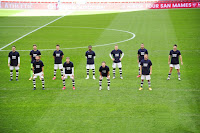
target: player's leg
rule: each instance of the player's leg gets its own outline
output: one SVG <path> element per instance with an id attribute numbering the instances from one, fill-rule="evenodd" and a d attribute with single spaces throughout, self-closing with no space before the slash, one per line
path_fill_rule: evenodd
<path id="1" fill-rule="evenodd" d="M 102 90 L 102 79 L 104 79 L 100 77 L 99 80 L 99 90 Z"/>
<path id="2" fill-rule="evenodd" d="M 67 75 L 64 75 L 66 76 L 62 79 L 63 81 L 63 88 L 61 89 L 65 90 L 66 88 L 65 83 L 65 79 L 67 79 Z"/>
<path id="3" fill-rule="evenodd" d="M 52 80 L 55 80 L 56 78 L 56 72 L 58 68 L 58 64 L 54 64 L 54 76 Z"/>
<path id="4" fill-rule="evenodd" d="M 14 67 L 12 66 L 10 66 L 10 81 L 14 80 L 13 79 L 13 71 Z"/>
<path id="5" fill-rule="evenodd" d="M 73 90 L 75 90 L 75 81 L 74 77 L 71 76 L 73 75 L 70 76 L 72 80 Z"/>
<path id="6" fill-rule="evenodd" d="M 63 65 L 61 64 L 59 64 L 59 68 L 61 73 L 61 80 L 63 76 Z"/>
<path id="7" fill-rule="evenodd" d="M 167 80 L 170 80 L 171 74 L 174 66 L 172 65 L 174 64 L 170 64 L 170 70 L 169 71 Z"/>
<path id="8" fill-rule="evenodd" d="M 91 68 L 93 72 L 93 79 L 97 79 L 95 77 L 95 65 L 93 65 L 95 64 L 91 65 Z"/>
<path id="9" fill-rule="evenodd" d="M 177 69 L 178 78 L 179 82 L 181 80 L 180 75 L 180 65 L 178 63 L 175 67 L 177 67 L 174 69 Z"/>
<path id="10" fill-rule="evenodd" d="M 19 67 L 17 67 L 19 66 L 15 67 L 16 73 L 16 81 L 18 81 L 19 73 Z"/>
<path id="11" fill-rule="evenodd" d="M 119 71 L 120 75 L 120 78 L 123 79 L 122 74 L 122 66 L 121 62 L 119 63 L 118 64 Z"/>
<path id="12" fill-rule="evenodd" d="M 145 75 L 141 75 L 141 85 L 139 89 L 140 90 L 144 89 L 143 88 L 144 81 L 145 79 Z"/>
<path id="13" fill-rule="evenodd" d="M 33 90 L 36 90 L 36 81 L 37 75 L 34 75 L 33 78 L 33 86 L 34 86 Z"/>
<path id="14" fill-rule="evenodd" d="M 151 86 L 151 82 L 150 79 L 151 79 L 150 75 L 146 75 L 146 79 L 148 82 L 149 91 L 150 90 L 152 90 Z"/>
<path id="15" fill-rule="evenodd" d="M 42 82 L 42 87 L 44 91 L 45 89 L 45 85 L 44 76 L 43 78 L 42 73 L 40 73 L 40 78 Z"/>
<path id="16" fill-rule="evenodd" d="M 107 90 L 110 90 L 110 77 L 111 76 L 107 77 L 107 83 L 108 87 L 107 85 Z"/>
<path id="17" fill-rule="evenodd" d="M 31 80 L 33 77 L 33 64 L 31 62 L 31 67 L 30 76 L 29 80 Z"/>
<path id="18" fill-rule="evenodd" d="M 113 66 L 112 64 L 113 70 L 113 79 L 115 79 L 115 75 L 116 67 L 116 63 L 113 62 Z"/>
<path id="19" fill-rule="evenodd" d="M 86 72 L 87 76 L 86 79 L 89 79 L 89 65 L 87 63 L 86 68 Z"/>
<path id="20" fill-rule="evenodd" d="M 138 65 L 139 69 L 139 73 L 137 77 L 137 78 L 141 77 L 140 72 L 140 61 Z"/>

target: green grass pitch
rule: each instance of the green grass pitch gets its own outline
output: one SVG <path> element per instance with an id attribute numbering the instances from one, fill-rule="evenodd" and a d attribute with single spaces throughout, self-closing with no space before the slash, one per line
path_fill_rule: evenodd
<path id="1" fill-rule="evenodd" d="M 42 55 L 41 59 L 44 63 L 45 85 L 46 90 L 41 89 L 41 81 L 36 80 L 37 90 L 33 91 L 32 81 L 28 81 L 30 74 L 30 62 L 29 51 L 19 51 L 21 56 L 21 63 L 19 77 L 19 82 L 13 81 L 9 83 L 9 69 L 7 65 L 7 61 L 8 51 L 0 51 L 0 73 L 1 77 L 0 82 L 0 133 L 7 133 L 15 132 L 24 133 L 34 133 L 45 132 L 43 133 L 81 132 L 92 133 L 96 132 L 111 133 L 136 133 L 140 132 L 147 133 L 161 133 L 165 132 L 172 133 L 196 133 L 200 132 L 200 30 L 200 9 L 181 9 L 179 10 L 149 10 L 143 11 L 116 13 L 118 12 L 87 15 L 83 13 L 75 12 L 68 16 L 62 18 L 46 27 L 42 28 L 5 48 L 2 50 L 11 50 L 12 45 L 15 45 L 17 50 L 31 50 L 33 44 L 37 44 L 39 49 L 54 49 L 57 43 L 61 45 L 61 49 L 65 55 L 70 57 L 75 66 L 75 74 L 76 90 L 72 90 L 72 84 L 70 79 L 66 80 L 66 90 L 62 90 L 62 82 L 59 70 L 57 73 L 57 79 L 52 82 L 53 74 L 53 50 L 41 51 Z M 122 61 L 123 67 L 123 80 L 119 79 L 119 74 L 117 69 L 116 74 L 116 79 L 111 79 L 111 90 L 107 92 L 106 85 L 106 79 L 103 80 L 103 91 L 98 91 L 98 80 L 99 74 L 98 69 L 102 61 L 106 61 L 108 66 L 112 69 L 112 62 L 108 54 L 114 49 L 114 44 L 92 48 L 96 53 L 96 80 L 85 80 L 86 74 L 86 60 L 84 55 L 88 48 L 70 49 L 63 49 L 64 48 L 86 47 L 89 45 L 98 45 L 116 42 L 131 38 L 131 34 L 103 29 L 103 28 L 115 29 L 129 31 L 134 33 L 136 37 L 130 41 L 119 43 L 119 47 L 125 54 Z M 32 26 L 41 26 L 59 17 L 58 16 L 40 17 L 11 17 L 12 14 L 20 11 L 10 11 L 0 10 L 0 48 L 25 34 L 37 28 Z M 141 42 L 145 44 L 145 48 L 149 50 L 149 57 L 153 64 L 152 83 L 152 91 L 148 90 L 147 82 L 144 83 L 144 90 L 139 91 L 140 83 L 140 79 L 136 78 L 138 73 L 137 56 L 137 51 L 140 47 Z M 175 42 L 182 54 L 184 65 L 181 66 L 181 75 L 182 81 L 178 81 L 177 77 L 177 73 L 174 69 L 170 82 L 166 80 L 169 68 L 168 63 L 168 55 Z M 77 27 L 93 27 L 102 29 L 76 28 L 72 28 L 68 26 Z"/>

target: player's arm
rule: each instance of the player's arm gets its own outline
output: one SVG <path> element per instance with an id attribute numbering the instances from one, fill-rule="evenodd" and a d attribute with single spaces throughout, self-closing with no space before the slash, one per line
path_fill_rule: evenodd
<path id="1" fill-rule="evenodd" d="M 74 77 L 74 67 L 72 67 L 72 77 Z"/>
<path id="2" fill-rule="evenodd" d="M 169 55 L 168 58 L 168 64 L 170 64 L 171 55 Z"/>
<path id="3" fill-rule="evenodd" d="M 120 61 L 121 61 L 124 55 L 124 53 L 122 53 L 122 55 L 120 59 Z"/>
<path id="4" fill-rule="evenodd" d="M 150 76 L 152 73 L 152 66 L 150 66 Z"/>
<path id="5" fill-rule="evenodd" d="M 100 76 L 102 79 L 102 73 L 100 71 Z"/>
<path id="6" fill-rule="evenodd" d="M 10 67 L 10 57 L 8 57 L 8 67 Z"/>
<path id="7" fill-rule="evenodd" d="M 41 52 L 39 52 L 38 57 L 39 55 L 39 59 L 41 59 Z"/>
<path id="8" fill-rule="evenodd" d="M 110 71 L 108 71 L 107 77 L 109 77 L 110 73 Z"/>
<path id="9" fill-rule="evenodd" d="M 18 67 L 20 67 L 20 56 L 18 56 Z"/>
<path id="10" fill-rule="evenodd" d="M 140 65 L 140 75 L 142 75 L 142 65 Z"/>
<path id="11" fill-rule="evenodd" d="M 139 54 L 137 54 L 137 63 L 139 63 Z"/>
<path id="12" fill-rule="evenodd" d="M 114 57 L 113 59 L 111 52 L 109 55 L 112 60 L 114 61 Z"/>
<path id="13" fill-rule="evenodd" d="M 183 56 L 179 55 L 181 61 L 181 65 L 183 65 L 182 57 Z"/>
<path id="14" fill-rule="evenodd" d="M 44 65 L 42 68 L 42 72 L 43 74 L 42 75 L 44 76 Z"/>

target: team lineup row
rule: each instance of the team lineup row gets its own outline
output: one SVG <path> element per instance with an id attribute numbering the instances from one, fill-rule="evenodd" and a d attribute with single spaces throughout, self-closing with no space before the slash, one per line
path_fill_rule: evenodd
<path id="1" fill-rule="evenodd" d="M 66 62 L 62 65 L 62 60 L 64 56 L 64 53 L 60 50 L 60 46 L 56 44 L 56 49 L 53 53 L 54 61 L 54 75 L 53 80 L 57 79 L 56 78 L 56 72 L 59 68 L 61 73 L 61 78 L 63 81 L 63 90 L 66 89 L 65 85 L 65 81 L 69 76 L 72 80 L 73 90 L 75 90 L 74 68 L 74 66 L 69 57 L 66 57 Z M 143 88 L 144 80 L 148 81 L 149 90 L 152 90 L 151 85 L 151 79 L 150 75 L 152 74 L 152 64 L 151 60 L 148 59 L 148 50 L 144 48 L 144 44 L 142 43 L 140 48 L 137 53 L 137 59 L 139 70 L 138 78 L 141 77 L 141 85 L 139 89 L 140 90 L 144 89 Z M 44 82 L 44 65 L 42 61 L 40 60 L 41 56 L 41 52 L 37 49 L 37 45 L 33 44 L 33 49 L 30 53 L 31 61 L 31 68 L 29 81 L 33 79 L 33 86 L 34 86 L 33 90 L 36 90 L 36 78 L 39 77 L 42 82 L 43 91 L 44 89 L 45 91 Z M 168 63 L 170 67 L 170 68 L 167 80 L 169 80 L 172 72 L 173 68 L 177 69 L 178 75 L 178 79 L 180 82 L 180 72 L 179 57 L 181 61 L 182 66 L 183 65 L 182 58 L 181 54 L 179 50 L 177 50 L 177 45 L 175 44 L 169 54 Z M 10 81 L 14 80 L 13 79 L 13 71 L 15 68 L 16 72 L 16 80 L 18 81 L 20 62 L 20 56 L 18 52 L 17 53 L 16 48 L 17 47 L 13 46 L 11 51 L 8 56 L 8 65 L 10 68 Z M 113 62 L 112 66 L 113 70 L 113 79 L 115 79 L 115 71 L 117 67 L 119 68 L 120 78 L 123 79 L 122 74 L 122 65 L 121 61 L 124 55 L 124 53 L 119 49 L 117 44 L 114 49 L 109 55 Z M 86 51 L 85 56 L 87 60 L 86 71 L 87 71 L 87 75 L 86 79 L 89 79 L 89 70 L 92 70 L 93 74 L 93 79 L 97 79 L 95 77 L 95 67 L 94 60 L 96 56 L 95 52 L 92 50 L 92 46 L 88 46 L 88 51 Z M 105 61 L 103 61 L 99 69 L 100 74 L 99 81 L 99 90 L 102 90 L 102 83 L 103 77 L 107 77 L 107 89 L 110 90 L 110 70 Z"/>

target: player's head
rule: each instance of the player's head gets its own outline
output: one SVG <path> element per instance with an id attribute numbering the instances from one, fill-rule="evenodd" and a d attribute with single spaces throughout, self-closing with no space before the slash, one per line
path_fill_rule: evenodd
<path id="1" fill-rule="evenodd" d="M 106 62 L 104 60 L 102 63 L 102 67 L 105 67 L 106 66 Z"/>
<path id="2" fill-rule="evenodd" d="M 59 50 L 60 47 L 61 46 L 57 44 L 56 46 L 56 50 Z"/>
<path id="3" fill-rule="evenodd" d="M 34 51 L 35 50 L 37 50 L 37 45 L 35 43 L 33 46 Z"/>
<path id="4" fill-rule="evenodd" d="M 145 44 L 141 43 L 141 49 L 144 49 L 144 45 Z"/>
<path id="5" fill-rule="evenodd" d="M 41 59 L 39 58 L 41 57 L 37 56 L 35 57 L 36 61 L 39 61 Z"/>
<path id="6" fill-rule="evenodd" d="M 92 50 L 92 46 L 90 44 L 88 47 L 89 52 L 90 51 Z"/>
<path id="7" fill-rule="evenodd" d="M 177 49 L 177 45 L 176 44 L 173 46 L 173 50 L 176 51 Z"/>
<path id="8" fill-rule="evenodd" d="M 118 50 L 118 45 L 116 43 L 115 48 L 115 50 Z"/>
<path id="9" fill-rule="evenodd" d="M 70 61 L 70 57 L 66 57 L 66 62 L 69 63 Z"/>
<path id="10" fill-rule="evenodd" d="M 145 54 L 144 57 L 145 60 L 149 59 L 148 58 L 148 54 Z"/>
<path id="11" fill-rule="evenodd" d="M 15 52 L 16 48 L 15 46 L 12 46 L 12 51 Z"/>

